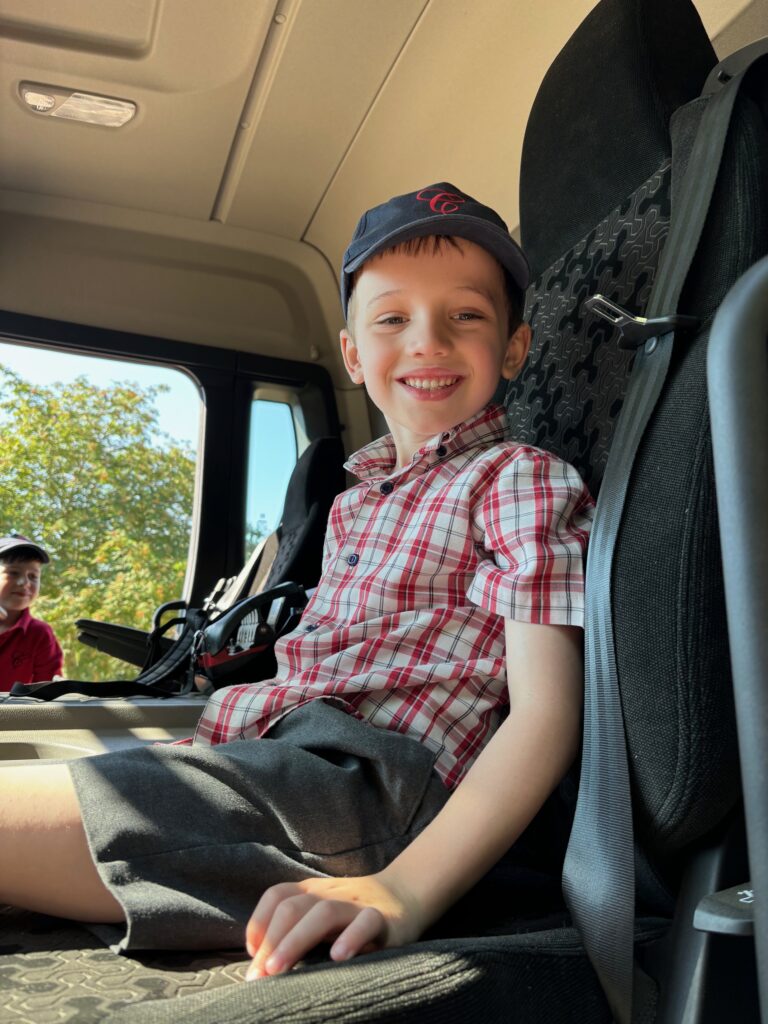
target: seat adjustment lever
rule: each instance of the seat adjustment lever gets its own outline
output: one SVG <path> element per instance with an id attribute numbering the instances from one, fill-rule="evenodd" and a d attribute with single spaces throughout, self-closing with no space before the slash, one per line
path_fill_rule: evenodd
<path id="1" fill-rule="evenodd" d="M 695 928 L 701 931 L 744 936 L 752 935 L 754 930 L 753 921 L 754 889 L 749 881 L 742 885 L 723 890 L 706 896 L 700 900 L 695 912 L 693 923 Z"/>
<path id="2" fill-rule="evenodd" d="M 620 334 L 619 347 L 627 349 L 637 349 L 650 340 L 678 329 L 691 329 L 698 326 L 700 318 L 678 314 L 661 317 L 649 318 L 634 316 L 622 307 L 600 294 L 595 294 L 584 301 L 584 308 L 608 321 L 619 329 Z"/>

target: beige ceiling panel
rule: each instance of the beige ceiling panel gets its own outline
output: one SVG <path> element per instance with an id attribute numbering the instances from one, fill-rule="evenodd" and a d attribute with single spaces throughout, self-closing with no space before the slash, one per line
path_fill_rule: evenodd
<path id="1" fill-rule="evenodd" d="M 351 139 L 426 4 L 421 0 L 304 0 L 297 15 L 266 105 L 258 125 L 227 222 L 238 226 L 300 238 Z"/>
<path id="2" fill-rule="evenodd" d="M 163 6 L 151 52 L 142 60 L 127 60 L 92 52 L 84 53 L 17 39 L 1 39 L 0 83 L 3 105 L 0 120 L 0 188 L 27 191 L 172 214 L 207 219 L 213 206 L 240 113 L 272 17 L 273 3 L 233 0 L 214 5 L 202 0 L 169 0 Z M 139 109 L 136 118 L 120 129 L 112 129 L 44 117 L 24 107 L 17 92 L 21 80 L 133 100 Z"/>
<path id="3" fill-rule="evenodd" d="M 512 229 L 518 222 L 518 182 L 522 139 L 529 111 L 544 72 L 584 16 L 594 5 L 594 0 L 540 0 L 535 4 L 506 0 L 483 0 L 482 4 L 449 0 L 433 0 L 413 35 L 338 172 L 305 236 L 338 267 L 358 214 L 371 205 L 430 182 L 447 180 L 499 209 Z"/>
<path id="4" fill-rule="evenodd" d="M 200 96 L 133 92 L 117 97 L 131 99 L 139 105 L 136 118 L 122 128 L 112 129 L 38 116 L 24 109 L 18 100 L 7 109 L 0 125 L 0 188 L 33 192 L 206 219 L 213 203 L 234 130 L 231 117 L 222 117 L 238 103 L 243 90 L 230 85 L 214 94 L 206 93 Z M 23 79 L 30 79 L 29 69 L 4 66 L 3 77 L 12 69 Z"/>
<path id="5" fill-rule="evenodd" d="M 753 0 L 748 3 L 739 3 L 738 8 L 727 21 L 724 27 L 718 29 L 713 41 L 719 58 L 722 59 L 742 47 L 761 38 L 768 36 L 768 0 Z M 732 2 L 728 4 L 729 9 L 734 6 Z"/>
<path id="6" fill-rule="evenodd" d="M 134 0 L 128 3 L 110 3 L 103 0 L 58 0 L 54 6 L 47 0 L 2 0 L 0 11 L 0 34 L 47 45 L 96 50 L 101 52 L 137 56 L 147 51 L 152 41 L 153 29 L 159 0 Z"/>
<path id="7" fill-rule="evenodd" d="M 251 74 L 275 7 L 273 0 L 95 0 L 0 0 L 0 54 L 2 60 L 37 68 L 47 81 L 53 72 L 85 87 L 90 83 L 171 92 L 196 92 L 219 87 L 246 74 Z M 91 37 L 103 37 L 105 31 L 127 32 L 135 20 L 133 31 L 137 37 L 149 33 L 150 43 L 129 54 L 117 54 L 106 44 L 100 50 Z M 20 32 L 18 22 L 26 11 L 36 28 L 35 34 Z M 139 20 L 145 23 L 144 29 L 138 29 Z M 63 26 L 69 26 L 69 33 L 62 32 Z M 74 27 L 81 24 L 79 35 Z"/>
<path id="8" fill-rule="evenodd" d="M 697 9 L 711 39 L 715 37 L 729 24 L 740 17 L 750 8 L 755 9 L 762 8 L 763 14 L 768 14 L 768 5 L 765 0 L 694 0 Z M 763 25 L 764 34 L 768 34 L 768 20 Z"/>

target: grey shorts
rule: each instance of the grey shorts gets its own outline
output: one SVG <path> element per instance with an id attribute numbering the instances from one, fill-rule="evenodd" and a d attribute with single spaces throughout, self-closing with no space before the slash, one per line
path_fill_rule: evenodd
<path id="1" fill-rule="evenodd" d="M 285 716 L 266 737 L 209 747 L 157 745 L 96 756 L 69 763 L 91 852 L 101 878 L 126 912 L 126 926 L 99 931 L 116 950 L 243 947 L 245 924 L 263 890 L 274 883 L 324 875 L 366 874 L 382 869 L 430 822 L 450 795 L 433 770 L 434 754 L 416 740 L 363 723 L 325 701 L 316 700 Z"/>

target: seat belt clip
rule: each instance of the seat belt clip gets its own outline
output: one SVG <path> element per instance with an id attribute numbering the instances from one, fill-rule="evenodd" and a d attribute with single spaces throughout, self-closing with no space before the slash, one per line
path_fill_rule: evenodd
<path id="1" fill-rule="evenodd" d="M 698 326 L 701 321 L 696 317 L 676 314 L 660 317 L 648 318 L 631 315 L 627 310 L 600 294 L 595 294 L 584 301 L 584 308 L 606 320 L 618 329 L 620 334 L 619 347 L 626 349 L 638 349 L 652 338 L 656 338 L 675 330 L 692 329 Z"/>

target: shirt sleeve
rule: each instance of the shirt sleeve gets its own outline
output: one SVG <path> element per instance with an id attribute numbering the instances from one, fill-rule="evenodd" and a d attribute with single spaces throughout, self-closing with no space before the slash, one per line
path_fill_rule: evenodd
<path id="1" fill-rule="evenodd" d="M 63 676 L 63 652 L 51 628 L 46 624 L 40 623 L 45 627 L 40 632 L 40 638 L 35 648 L 33 669 L 31 682 L 34 683 L 52 680 L 56 676 Z"/>
<path id="2" fill-rule="evenodd" d="M 508 458 L 479 501 L 475 510 L 473 526 L 482 559 L 467 592 L 469 600 L 495 614 L 534 624 L 583 625 L 585 554 L 594 505 L 585 485 L 574 468 L 549 453 L 526 449 Z"/>

